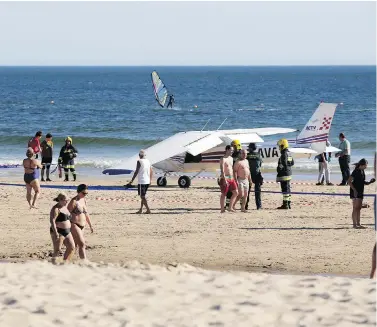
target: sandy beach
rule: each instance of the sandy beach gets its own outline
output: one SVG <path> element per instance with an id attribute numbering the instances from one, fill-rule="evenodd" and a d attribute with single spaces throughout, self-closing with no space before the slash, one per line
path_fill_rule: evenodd
<path id="1" fill-rule="evenodd" d="M 219 191 L 215 181 L 197 179 L 190 189 L 181 189 L 177 186 L 162 188 L 152 185 L 148 196 L 152 211 L 151 215 L 134 214 L 140 208 L 136 190 L 93 190 L 99 186 L 120 187 L 126 182 L 116 177 L 93 178 L 81 176 L 89 186 L 88 204 L 94 228 L 93 235 L 85 228 L 89 263 L 81 263 L 76 254 L 72 264 L 59 265 L 50 264 L 52 248 L 49 232 L 49 211 L 58 192 L 64 191 L 72 198 L 79 182 L 66 184 L 60 181 L 44 184 L 53 188 L 42 188 L 38 209 L 29 209 L 25 197 L 25 187 L 14 177 L 2 178 L 0 186 L 2 200 L 0 204 L 2 226 L 0 275 L 2 280 L 0 326 L 277 326 L 375 326 L 375 282 L 368 279 L 371 262 L 371 253 L 375 239 L 373 211 L 372 207 L 362 210 L 362 223 L 367 229 L 354 230 L 351 223 L 351 202 L 348 196 L 293 195 L 291 211 L 279 211 L 275 209 L 281 202 L 281 194 L 263 194 L 263 210 L 256 211 L 253 202 L 248 213 L 219 213 Z M 307 182 L 300 183 L 293 184 L 292 192 L 307 192 L 348 193 L 348 187 L 325 186 L 317 187 Z M 279 191 L 278 183 L 265 183 L 263 191 Z M 375 192 L 372 185 L 367 187 L 366 193 Z M 176 178 L 169 178 L 170 185 L 175 184 Z M 372 198 L 366 198 L 365 202 L 372 205 Z"/>
<path id="2" fill-rule="evenodd" d="M 122 263 L 133 260 L 154 264 L 183 263 L 208 269 L 321 274 L 332 274 L 352 276 L 367 276 L 370 269 L 371 253 L 375 238 L 373 211 L 372 207 L 363 209 L 361 221 L 366 229 L 356 230 L 351 227 L 351 200 L 346 196 L 292 195 L 292 210 L 287 211 L 274 209 L 281 204 L 281 194 L 263 194 L 263 210 L 256 211 L 253 201 L 249 213 L 219 214 L 219 191 L 215 181 L 196 179 L 190 189 L 181 189 L 175 185 L 176 178 L 169 178 L 169 186 L 163 189 L 153 185 L 148 193 L 152 215 L 137 215 L 139 200 L 136 190 L 110 191 L 106 190 L 90 191 L 90 185 L 121 186 L 126 182 L 118 177 L 99 176 L 101 178 L 86 177 L 85 181 L 89 186 L 88 204 L 94 227 L 94 234 L 85 228 L 89 260 L 97 262 Z M 52 200 L 62 188 L 42 188 L 37 210 L 29 210 L 25 197 L 25 186 L 0 186 L 2 197 L 0 205 L 3 234 L 1 241 L 1 258 L 10 261 L 23 261 L 31 259 L 48 259 L 52 248 L 49 232 L 49 211 L 53 204 Z M 348 187 L 302 185 L 294 183 L 292 192 L 333 192 L 349 193 Z M 263 191 L 279 191 L 279 184 L 267 182 L 263 187 Z M 8 177 L 0 182 L 22 184 L 14 178 Z M 63 190 L 71 197 L 75 196 L 74 183 L 70 182 L 73 190 Z M 374 185 L 366 186 L 366 193 L 374 193 Z M 67 185 L 59 180 L 45 185 Z M 365 198 L 366 203 L 373 204 L 373 198 Z"/>
<path id="3" fill-rule="evenodd" d="M 257 273 L 251 274 L 242 272 L 234 273 L 207 271 L 183 264 L 175 266 L 155 266 L 131 262 L 123 266 L 110 264 L 88 264 L 83 266 L 73 265 L 55 266 L 45 262 L 31 262 L 24 264 L 0 264 L 0 273 L 2 284 L 0 298 L 0 320 L 2 326 L 28 326 L 32 327 L 51 326 L 237 326 L 374 326 L 376 321 L 375 316 L 375 283 L 368 279 L 354 279 L 342 277 L 294 276 L 273 275 Z"/>

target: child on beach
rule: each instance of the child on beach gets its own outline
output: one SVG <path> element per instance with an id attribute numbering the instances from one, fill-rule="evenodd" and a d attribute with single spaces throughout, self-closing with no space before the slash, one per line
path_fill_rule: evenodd
<path id="1" fill-rule="evenodd" d="M 362 159 L 357 163 L 355 164 L 355 168 L 348 180 L 348 183 L 350 187 L 350 197 L 353 201 L 353 210 L 352 212 L 353 228 L 366 228 L 360 225 L 360 215 L 364 193 L 364 186 L 375 182 L 375 179 L 373 178 L 368 182 L 365 181 L 365 173 L 364 171 L 367 167 L 368 163 L 366 159 Z"/>

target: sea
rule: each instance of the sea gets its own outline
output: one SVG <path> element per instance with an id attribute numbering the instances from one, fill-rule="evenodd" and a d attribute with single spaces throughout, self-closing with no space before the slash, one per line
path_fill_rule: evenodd
<path id="1" fill-rule="evenodd" d="M 301 130 L 321 101 L 339 104 L 334 117 L 329 139 L 334 146 L 339 145 L 338 134 L 344 132 L 352 147 L 352 163 L 364 157 L 369 159 L 371 170 L 376 146 L 376 66 L 295 66 L 169 67 L 158 67 L 0 67 L 0 175 L 22 170 L 19 168 L 1 168 L 5 165 L 16 165 L 22 163 L 28 140 L 39 130 L 53 135 L 55 164 L 66 136 L 71 136 L 78 151 L 76 166 L 78 171 L 100 176 L 103 169 L 118 165 L 122 160 L 155 143 L 180 131 L 201 130 L 206 123 L 206 130 L 243 128 L 272 127 L 286 127 Z M 151 81 L 152 70 L 157 71 L 176 101 L 174 109 L 161 108 L 155 99 Z M 304 179 L 316 179 L 318 164 L 313 157 L 296 160 L 294 172 Z M 331 170 L 339 175 L 338 163 L 335 158 L 331 164 Z M 266 141 L 278 140 L 282 135 L 265 137 Z M 273 171 L 274 167 L 265 166 L 265 170 Z"/>

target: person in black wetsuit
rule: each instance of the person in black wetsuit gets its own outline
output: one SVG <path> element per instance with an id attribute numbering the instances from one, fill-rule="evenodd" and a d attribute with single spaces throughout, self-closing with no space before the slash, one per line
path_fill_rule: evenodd
<path id="1" fill-rule="evenodd" d="M 364 171 L 367 167 L 368 163 L 366 159 L 362 159 L 357 163 L 355 164 L 355 168 L 348 180 L 348 184 L 350 187 L 350 197 L 353 201 L 353 209 L 352 214 L 353 228 L 365 228 L 360 225 L 360 216 L 364 194 L 364 186 L 375 182 L 375 179 L 373 178 L 368 182 L 365 181 L 365 173 Z"/>
<path id="2" fill-rule="evenodd" d="M 167 107 L 168 109 L 170 105 L 170 108 L 173 108 L 174 102 L 175 102 L 174 95 L 170 95 L 169 98 L 168 104 Z"/>
<path id="3" fill-rule="evenodd" d="M 70 215 L 67 208 L 68 199 L 65 194 L 61 193 L 53 200 L 57 202 L 52 208 L 50 212 L 50 233 L 54 248 L 53 258 L 56 258 L 59 254 L 61 248 L 62 242 L 66 246 L 66 250 L 63 259 L 65 260 L 69 260 L 73 254 L 75 250 L 75 243 L 71 231 Z"/>

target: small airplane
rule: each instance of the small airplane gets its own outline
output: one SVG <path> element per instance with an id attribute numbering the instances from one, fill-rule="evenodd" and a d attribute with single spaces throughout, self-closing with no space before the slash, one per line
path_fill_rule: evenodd
<path id="1" fill-rule="evenodd" d="M 203 172 L 213 172 L 218 171 L 220 158 L 224 156 L 224 147 L 237 138 L 244 147 L 251 143 L 263 144 L 257 146 L 264 162 L 278 161 L 279 153 L 275 142 L 264 143 L 262 136 L 291 133 L 298 131 L 295 129 L 274 127 L 246 129 L 203 131 L 207 123 L 200 131 L 194 131 L 180 132 L 146 149 L 147 157 L 153 167 L 163 171 L 164 175 L 157 179 L 157 186 L 167 186 L 166 176 L 170 173 L 181 172 L 196 172 L 195 176 L 179 176 L 178 185 L 183 188 L 188 188 L 191 184 L 191 180 Z M 296 139 L 289 140 L 289 149 L 295 158 L 306 157 L 324 152 L 336 152 L 341 151 L 334 147 L 327 147 L 326 143 L 337 104 L 321 102 L 311 118 Z M 102 173 L 111 175 L 130 174 L 135 171 L 138 153 L 122 162 L 118 167 L 106 169 Z"/>

